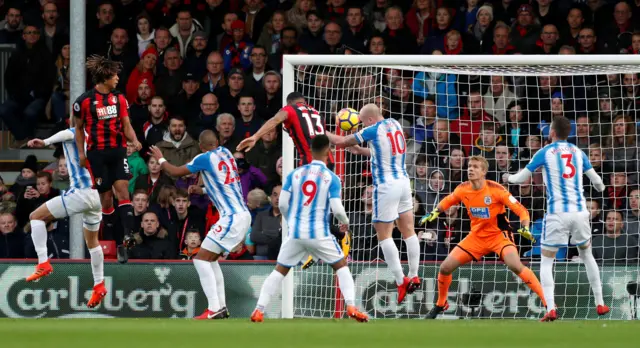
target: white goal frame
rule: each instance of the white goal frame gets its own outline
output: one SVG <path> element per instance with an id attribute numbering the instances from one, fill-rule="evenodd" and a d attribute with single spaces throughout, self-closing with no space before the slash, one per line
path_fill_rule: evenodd
<path id="1" fill-rule="evenodd" d="M 295 66 L 302 65 L 334 65 L 383 66 L 411 67 L 416 68 L 424 65 L 449 67 L 463 66 L 472 68 L 474 66 L 482 67 L 491 66 L 556 66 L 560 65 L 573 66 L 620 65 L 637 66 L 640 71 L 640 55 L 628 55 L 487 55 L 284 55 L 282 66 L 282 91 L 283 105 L 286 105 L 286 98 L 289 93 L 294 92 L 295 82 Z M 281 317 L 287 319 L 294 318 L 294 283 L 293 272 L 289 272 L 282 284 L 282 300 Z M 294 143 L 287 133 L 283 131 L 283 159 L 282 178 L 286 177 L 294 168 Z M 555 76 L 573 75 L 572 70 L 554 72 Z M 287 235 L 287 226 L 285 222 L 282 227 L 282 234 L 283 242 Z M 519 75 L 540 75 L 535 73 L 519 72 Z M 486 71 L 481 75 L 493 75 L 491 71 Z"/>

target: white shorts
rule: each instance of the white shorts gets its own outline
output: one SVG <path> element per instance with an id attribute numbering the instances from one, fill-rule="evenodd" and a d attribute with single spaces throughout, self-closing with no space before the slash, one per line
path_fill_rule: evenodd
<path id="1" fill-rule="evenodd" d="M 344 255 L 335 237 L 331 236 L 330 238 L 318 239 L 297 239 L 289 238 L 282 244 L 277 259 L 277 263 L 288 268 L 293 268 L 299 264 L 311 254 L 315 261 L 319 259 L 331 264 L 336 263 L 344 259 Z"/>
<path id="2" fill-rule="evenodd" d="M 373 197 L 373 207 L 372 222 L 393 222 L 399 218 L 399 215 L 407 211 L 413 210 L 413 200 L 410 182 L 407 177 L 402 179 L 394 180 L 374 186 Z"/>
<path id="3" fill-rule="evenodd" d="M 90 231 L 98 231 L 102 217 L 102 210 L 100 198 L 98 191 L 94 189 L 78 189 L 72 188 L 58 196 L 53 198 L 45 203 L 52 216 L 56 219 L 61 219 L 73 215 L 83 213 L 83 227 Z"/>
<path id="4" fill-rule="evenodd" d="M 251 225 L 251 215 L 248 211 L 221 217 L 216 224 L 212 226 L 202 244 L 201 247 L 207 250 L 220 255 L 225 252 L 229 252 L 242 242 L 244 241 Z"/>
<path id="5" fill-rule="evenodd" d="M 568 244 L 580 246 L 588 242 L 591 238 L 590 216 L 587 210 L 582 212 L 546 214 L 544 218 L 541 242 L 542 247 L 550 247 L 551 249 L 568 246 Z"/>

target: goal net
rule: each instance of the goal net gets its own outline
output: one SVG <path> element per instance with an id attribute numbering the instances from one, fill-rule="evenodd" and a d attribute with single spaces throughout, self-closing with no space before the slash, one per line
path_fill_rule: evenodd
<path id="1" fill-rule="evenodd" d="M 526 165 L 535 152 L 548 143 L 550 122 L 560 114 L 572 120 L 570 140 L 585 152 L 604 181 L 607 190 L 599 194 L 584 177 L 584 191 L 591 214 L 594 254 L 600 268 L 605 302 L 612 310 L 607 319 L 636 319 L 636 285 L 639 281 L 640 185 L 640 149 L 637 133 L 640 104 L 640 59 L 634 56 L 536 56 L 432 56 L 428 57 L 356 56 L 286 56 L 284 67 L 284 96 L 293 91 L 301 92 L 326 120 L 328 131 L 337 132 L 336 113 L 346 106 L 358 110 L 367 103 L 376 103 L 385 115 L 402 123 L 406 140 L 406 167 L 413 187 L 417 233 L 421 243 L 421 264 L 419 273 L 423 286 L 398 306 L 395 282 L 387 269 L 371 222 L 372 200 L 372 180 L 368 159 L 336 148 L 336 172 L 343 182 L 343 203 L 350 218 L 351 251 L 348 261 L 355 280 L 357 305 L 374 318 L 422 318 L 433 307 L 437 294 L 438 265 L 469 232 L 469 218 L 464 207 L 453 207 L 427 228 L 418 225 L 417 220 L 466 179 L 467 157 L 482 154 L 491 164 L 487 178 L 501 183 L 502 173 L 514 173 Z M 449 294 L 450 307 L 444 316 L 455 318 L 540 318 L 545 311 L 536 295 L 493 254 L 454 272 Z M 298 317 L 342 317 L 344 307 L 332 269 L 326 264 L 319 263 L 305 270 L 296 269 L 293 274 L 293 316 Z M 575 247 L 560 248 L 554 269 L 556 301 L 563 319 L 592 319 L 597 317 L 586 273 Z M 543 230 L 546 200 L 542 174 L 536 171 L 528 184 L 504 186 L 529 210 L 532 219 L 531 230 L 538 240 L 535 245 L 513 233 L 522 259 L 539 277 L 540 241 Z M 293 169 L 299 163 L 292 142 L 285 142 L 285 150 L 294 154 L 285 159 Z M 404 262 L 407 258 L 406 248 L 397 229 L 392 234 Z M 512 212 L 507 212 L 513 231 L 519 229 L 519 218 Z"/>

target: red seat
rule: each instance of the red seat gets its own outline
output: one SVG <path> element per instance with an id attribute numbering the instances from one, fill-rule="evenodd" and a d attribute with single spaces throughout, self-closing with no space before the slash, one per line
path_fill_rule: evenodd
<path id="1" fill-rule="evenodd" d="M 117 259 L 117 250 L 115 241 L 98 241 L 101 246 L 103 250 L 104 258 L 107 259 Z"/>

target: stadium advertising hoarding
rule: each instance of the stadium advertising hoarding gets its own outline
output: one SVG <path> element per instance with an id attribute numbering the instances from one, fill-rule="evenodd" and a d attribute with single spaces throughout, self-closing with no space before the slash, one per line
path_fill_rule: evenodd
<path id="1" fill-rule="evenodd" d="M 105 284 L 109 292 L 103 303 L 97 309 L 88 309 L 85 304 L 91 293 L 92 279 L 90 265 L 83 263 L 56 263 L 54 274 L 31 285 L 23 279 L 33 271 L 33 266 L 22 263 L 0 263 L 0 317 L 25 318 L 56 317 L 60 318 L 83 317 L 126 317 L 191 318 L 206 308 L 206 299 L 201 290 L 196 271 L 190 263 L 133 263 L 125 265 L 110 263 L 105 265 Z M 502 265 L 477 264 L 473 267 L 463 267 L 454 277 L 449 301 L 452 305 L 446 316 L 453 317 L 538 318 L 543 310 L 534 294 Z M 425 281 L 422 289 L 409 296 L 401 306 L 396 305 L 396 289 L 390 273 L 381 264 L 352 264 L 352 269 L 356 284 L 356 294 L 362 308 L 376 318 L 418 318 L 424 316 L 431 307 L 437 287 L 435 279 L 438 265 L 423 265 L 419 271 Z M 222 268 L 225 278 L 227 305 L 234 318 L 249 317 L 256 303 L 263 281 L 273 269 L 273 265 L 261 263 L 223 263 Z M 315 317 L 332 317 L 335 306 L 334 297 L 333 278 L 330 268 L 318 265 L 324 272 L 295 271 L 294 275 L 296 316 Z M 556 266 L 557 302 L 564 318 L 594 318 L 593 302 L 584 270 L 574 264 L 561 264 Z M 626 287 L 627 282 L 638 280 L 638 270 L 622 267 L 606 267 L 602 268 L 604 299 L 612 308 L 611 319 L 632 319 L 634 311 Z M 267 313 L 267 317 L 279 317 L 280 298 L 274 298 Z"/>

